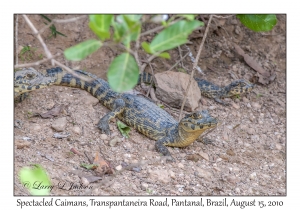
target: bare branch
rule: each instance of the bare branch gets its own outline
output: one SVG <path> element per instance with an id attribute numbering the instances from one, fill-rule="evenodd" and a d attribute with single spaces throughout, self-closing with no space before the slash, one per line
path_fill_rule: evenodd
<path id="1" fill-rule="evenodd" d="M 140 36 L 144 36 L 155 32 L 165 28 L 165 26 L 159 26 L 157 27 L 147 31 L 140 34 Z M 177 22 L 183 19 L 184 18 L 180 18 L 175 21 L 172 21 L 171 24 L 170 22 L 168 26 L 172 25 Z"/>
<path id="2" fill-rule="evenodd" d="M 224 19 L 232 17 L 233 15 L 224 16 L 212 15 L 214 17 Z"/>
<path id="3" fill-rule="evenodd" d="M 24 18 L 27 23 L 37 37 L 41 44 L 44 49 L 45 52 L 48 59 L 52 59 L 53 56 L 52 55 L 47 46 L 40 35 L 35 27 L 26 15 L 23 15 Z M 52 64 L 53 66 L 53 61 Z"/>
<path id="4" fill-rule="evenodd" d="M 15 65 L 14 68 L 22 68 L 34 66 L 37 66 L 43 63 L 55 58 L 56 57 L 60 56 L 62 54 L 58 53 L 57 54 L 50 58 L 46 58 L 42 60 L 36 62 L 23 64 Z"/>
<path id="5" fill-rule="evenodd" d="M 166 71 L 170 71 L 171 70 L 179 64 L 189 53 L 186 53 L 183 57 L 182 56 L 180 60 L 179 60 L 169 69 Z"/>
<path id="6" fill-rule="evenodd" d="M 198 52 L 194 63 L 193 66 L 192 72 L 190 77 L 189 81 L 184 98 L 181 108 L 179 118 L 179 122 L 181 119 L 183 108 L 185 104 L 187 97 L 188 92 L 190 88 L 191 82 L 193 78 L 196 67 L 197 67 L 200 56 L 205 40 L 207 36 L 207 34 L 209 30 L 210 25 L 213 15 L 210 15 L 208 23 L 202 40 L 201 44 L 200 44 Z"/>

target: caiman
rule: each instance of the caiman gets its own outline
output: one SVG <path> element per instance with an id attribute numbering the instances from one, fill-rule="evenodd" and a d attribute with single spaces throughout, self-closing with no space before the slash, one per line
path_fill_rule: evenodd
<path id="1" fill-rule="evenodd" d="M 111 119 L 116 117 L 128 125 L 133 127 L 141 133 L 150 138 L 156 140 L 155 146 L 157 151 L 168 157 L 172 160 L 171 155 L 166 146 L 179 147 L 185 147 L 191 144 L 207 129 L 214 128 L 217 124 L 217 119 L 213 118 L 206 110 L 194 112 L 186 115 L 178 122 L 164 110 L 144 97 L 125 93 L 118 93 L 112 90 L 109 85 L 105 80 L 98 78 L 94 75 L 84 71 L 78 70 L 74 71 L 87 79 L 94 78 L 91 82 L 87 82 L 64 71 L 60 67 L 49 69 L 43 74 L 32 68 L 25 69 L 15 72 L 14 83 L 14 88 L 16 95 L 43 88 L 52 85 L 60 85 L 79 88 L 86 90 L 95 97 L 106 107 L 112 111 L 101 118 L 97 126 L 105 134 L 110 135 L 109 122 Z"/>
<path id="2" fill-rule="evenodd" d="M 222 100 L 220 99 L 224 98 L 228 98 L 234 96 L 245 94 L 251 92 L 255 85 L 244 79 L 235 80 L 228 85 L 224 87 L 221 87 L 210 82 L 206 80 L 195 77 L 194 78 L 197 83 L 202 95 L 206 97 L 214 99 L 217 102 L 222 104 L 223 105 L 230 105 Z M 153 80 L 153 76 L 149 73 L 143 72 L 139 79 L 139 83 L 142 82 L 150 84 Z"/>

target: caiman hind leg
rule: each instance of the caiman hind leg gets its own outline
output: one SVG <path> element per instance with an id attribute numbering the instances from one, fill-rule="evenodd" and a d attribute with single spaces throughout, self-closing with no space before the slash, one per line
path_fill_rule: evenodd
<path id="1" fill-rule="evenodd" d="M 117 116 L 117 115 L 122 113 L 125 107 L 125 103 L 123 99 L 116 99 L 113 103 L 113 107 L 112 111 L 108 113 L 103 117 L 99 120 L 98 124 L 98 128 L 100 129 L 102 133 L 104 133 L 108 135 L 110 135 L 109 122 L 109 121 Z"/>

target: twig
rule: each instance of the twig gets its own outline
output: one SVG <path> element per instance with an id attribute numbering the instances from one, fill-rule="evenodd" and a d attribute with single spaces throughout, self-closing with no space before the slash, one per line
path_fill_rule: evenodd
<path id="1" fill-rule="evenodd" d="M 153 78 L 151 82 L 146 96 L 148 97 L 153 84 Z M 154 73 L 151 63 L 149 63 L 152 73 L 152 74 L 154 78 Z"/>
<path id="2" fill-rule="evenodd" d="M 140 34 L 140 36 L 144 36 L 155 32 L 165 28 L 165 26 L 159 26 L 157 27 L 147 31 Z M 180 18 L 175 21 L 170 22 L 168 26 L 172 25 L 177 22 L 183 19 L 184 18 Z"/>
<path id="3" fill-rule="evenodd" d="M 16 51 L 15 59 L 16 63 L 15 63 L 17 66 L 18 62 L 18 13 L 16 16 L 15 34 L 15 53 Z"/>
<path id="4" fill-rule="evenodd" d="M 179 120 L 180 121 L 181 119 L 183 108 L 185 104 L 187 97 L 188 92 L 190 88 L 191 82 L 193 78 L 195 70 L 198 64 L 198 60 L 199 60 L 202 49 L 207 35 L 209 30 L 210 24 L 212 19 L 212 15 L 210 15 L 209 19 L 204 35 L 198 51 L 195 61 L 193 65 L 193 67 L 191 75 L 189 81 L 184 98 L 180 111 Z"/>
<path id="5" fill-rule="evenodd" d="M 62 54 L 58 53 L 57 54 L 50 58 L 46 58 L 42 60 L 36 62 L 23 64 L 15 65 L 14 68 L 22 68 L 34 66 L 37 66 L 43 63 L 55 58 L 56 57 L 60 56 Z"/>
<path id="6" fill-rule="evenodd" d="M 135 49 L 134 56 L 138 65 L 139 69 L 141 69 L 141 63 L 139 59 L 138 51 L 140 43 L 140 33 L 138 33 L 138 35 L 135 45 Z"/>
<path id="7" fill-rule="evenodd" d="M 79 78 L 85 81 L 90 82 L 94 80 L 94 78 L 92 78 L 84 77 L 78 74 L 68 67 L 66 66 L 54 59 L 53 55 L 52 55 L 44 41 L 33 24 L 30 20 L 26 15 L 23 15 L 23 16 L 25 20 L 32 30 L 40 42 L 46 54 L 48 60 L 51 60 L 52 67 L 53 66 L 56 64 L 64 69 L 75 77 Z"/>
<path id="8" fill-rule="evenodd" d="M 148 64 L 160 54 L 163 52 L 161 51 L 159 52 L 157 52 L 148 58 L 146 62 L 143 64 L 140 70 L 140 73 L 142 73 Z"/>
<path id="9" fill-rule="evenodd" d="M 182 51 L 180 47 L 181 46 L 178 46 L 179 56 L 180 54 L 180 59 L 181 61 L 183 60 L 182 57 Z M 182 61 L 181 63 L 182 68 L 183 67 L 184 69 L 184 65 Z"/>
<path id="10" fill-rule="evenodd" d="M 25 20 L 36 36 L 40 42 L 46 54 L 47 58 L 51 60 L 52 65 L 54 64 L 52 58 L 53 57 L 47 46 L 44 42 L 42 38 L 35 27 L 26 15 L 23 15 L 23 16 Z"/>
<path id="11" fill-rule="evenodd" d="M 234 16 L 232 15 L 224 16 L 212 15 L 214 17 L 224 19 Z"/>
<path id="12" fill-rule="evenodd" d="M 48 28 L 55 23 L 67 23 L 76 21 L 87 17 L 87 15 L 83 15 L 83 16 L 76 17 L 67 19 L 54 19 L 39 31 L 37 32 L 40 34 L 41 34 Z"/>
<path id="13" fill-rule="evenodd" d="M 179 62 L 180 62 L 190 53 L 187 53 L 179 60 L 169 69 L 166 71 L 170 71 L 171 70 L 179 64 Z"/>
<path id="14" fill-rule="evenodd" d="M 189 52 L 189 56 L 194 64 L 195 61 L 195 58 L 194 58 L 192 53 L 190 49 L 186 44 L 185 46 Z M 202 74 L 203 75 L 205 75 L 199 66 L 198 65 L 195 67 L 198 71 L 198 72 Z"/>

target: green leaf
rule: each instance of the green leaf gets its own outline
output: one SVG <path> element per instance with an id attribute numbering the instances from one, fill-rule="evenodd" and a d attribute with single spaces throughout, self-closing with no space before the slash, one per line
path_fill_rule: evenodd
<path id="1" fill-rule="evenodd" d="M 108 71 L 107 76 L 109 84 L 114 91 L 119 92 L 123 92 L 131 89 L 137 84 L 139 76 L 139 68 L 133 56 L 128 53 L 123 53 L 114 59 L 110 65 Z"/>
<path id="2" fill-rule="evenodd" d="M 172 49 L 187 42 L 187 38 L 190 33 L 197 28 L 204 25 L 203 23 L 197 20 L 192 21 L 188 21 L 182 20 L 170 26 L 159 33 L 153 40 L 150 45 L 151 51 L 154 52 L 165 51 L 171 49 Z"/>
<path id="3" fill-rule="evenodd" d="M 258 14 L 260 15 L 254 14 L 247 14 L 249 15 L 239 14 L 241 15 L 237 15 L 237 17 L 241 22 L 244 25 L 248 28 L 256 32 L 267 31 L 268 31 L 272 30 L 275 25 L 276 25 L 277 21 L 276 15 L 268 14 L 270 15 Z"/>
<path id="4" fill-rule="evenodd" d="M 76 45 L 69 48 L 64 51 L 64 54 L 65 56 L 68 60 L 77 61 L 83 60 L 85 58 L 89 55 L 96 51 L 102 46 L 102 42 L 97 40 L 95 40 L 91 39 L 93 40 L 88 40 Z"/>
<path id="5" fill-rule="evenodd" d="M 157 56 L 164 58 L 169 59 L 171 58 L 169 53 L 165 52 L 162 53 Z"/>
<path id="6" fill-rule="evenodd" d="M 141 44 L 143 48 L 147 53 L 152 54 L 154 53 L 151 51 L 150 45 L 146 42 L 142 42 L 142 44 Z"/>
<path id="7" fill-rule="evenodd" d="M 157 104 L 160 108 L 164 109 L 164 105 L 162 104 Z"/>
<path id="8" fill-rule="evenodd" d="M 80 166 L 85 168 L 89 170 L 97 168 L 99 166 L 96 164 L 91 164 L 81 163 Z"/>
<path id="9" fill-rule="evenodd" d="M 191 21 L 194 20 L 195 15 L 189 14 L 180 14 L 182 15 L 177 15 L 185 18 L 186 18 L 186 19 Z"/>
<path id="10" fill-rule="evenodd" d="M 32 196 L 33 195 L 49 195 L 52 186 L 51 185 L 50 179 L 47 174 L 45 170 L 39 165 L 34 165 L 34 167 L 24 167 L 20 170 L 19 174 L 19 178 L 23 186 L 28 189 Z"/>
<path id="11" fill-rule="evenodd" d="M 141 16 L 139 15 L 120 15 L 116 17 L 119 25 L 120 25 L 118 29 L 121 33 L 120 32 L 122 38 L 121 39 L 123 44 L 128 48 L 130 48 L 130 41 L 134 41 L 137 40 L 141 30 L 141 23 L 139 20 Z"/>
<path id="12" fill-rule="evenodd" d="M 122 134 L 124 137 L 129 138 L 130 127 L 129 127 L 120 121 L 117 121 L 117 126 L 119 130 Z"/>
<path id="13" fill-rule="evenodd" d="M 106 15 L 89 15 L 90 20 L 89 25 L 89 26 L 94 33 L 103 41 L 109 38 L 110 38 L 110 25 L 113 19 L 113 15 L 109 15 L 105 14 Z"/>
<path id="14" fill-rule="evenodd" d="M 124 34 L 124 26 L 123 28 L 122 24 L 118 23 L 113 20 L 112 23 L 112 25 L 114 29 L 114 41 L 117 42 L 121 41 L 121 39 Z"/>

